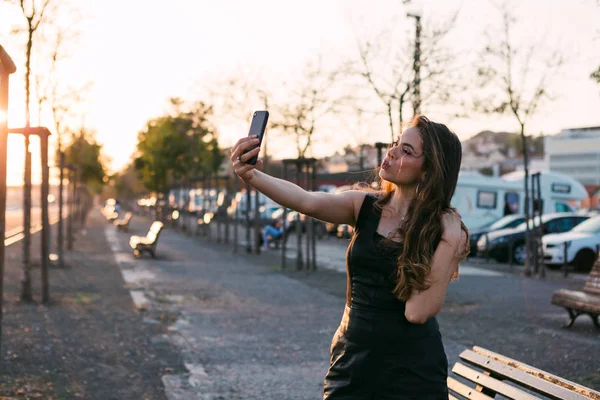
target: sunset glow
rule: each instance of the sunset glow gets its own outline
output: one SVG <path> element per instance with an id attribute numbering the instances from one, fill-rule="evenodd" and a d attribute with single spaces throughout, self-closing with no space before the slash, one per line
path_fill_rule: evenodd
<path id="1" fill-rule="evenodd" d="M 306 63 L 322 57 L 325 65 L 332 68 L 357 57 L 357 39 L 375 41 L 386 29 L 393 30 L 396 42 L 413 38 L 414 20 L 406 17 L 406 11 L 397 0 L 381 0 L 376 8 L 360 0 L 322 2 L 311 0 L 300 5 L 266 0 L 255 4 L 237 0 L 210 3 L 204 2 L 175 1 L 170 3 L 143 3 L 145 18 L 137 18 L 141 2 L 85 1 L 74 3 L 85 19 L 78 27 L 80 35 L 57 72 L 67 91 L 92 83 L 80 102 L 69 106 L 68 125 L 75 129 L 83 124 L 95 131 L 105 153 L 111 159 L 110 170 L 114 173 L 129 163 L 136 146 L 137 135 L 147 122 L 168 110 L 168 98 L 174 96 L 190 101 L 214 101 L 212 94 L 224 79 L 239 78 L 259 82 L 274 94 L 271 103 L 279 104 L 289 99 L 288 91 L 297 89 Z M 515 3 L 515 11 L 522 26 L 514 33 L 535 43 L 542 42 L 549 49 L 563 50 L 567 61 L 565 70 L 552 88 L 553 101 L 544 104 L 527 126 L 531 134 L 554 134 L 567 127 L 599 125 L 600 97 L 598 87 L 588 76 L 599 65 L 600 43 L 596 26 L 600 13 L 594 2 L 575 2 L 566 7 L 562 0 L 553 0 L 541 7 L 538 2 Z M 434 25 L 458 11 L 456 26 L 448 42 L 461 60 L 459 70 L 467 70 L 476 59 L 488 26 L 499 25 L 494 10 L 489 2 L 423 0 L 414 2 L 413 7 L 422 10 L 424 19 Z M 313 150 L 316 157 L 329 155 L 349 144 L 354 145 L 359 136 L 373 141 L 388 140 L 387 117 L 379 99 L 370 95 L 363 106 L 381 112 L 377 117 L 363 119 L 359 127 L 353 118 L 332 114 L 323 119 L 315 136 Z M 19 70 L 11 78 L 10 126 L 24 125 L 24 50 L 23 43 L 11 39 L 11 29 L 24 23 L 18 10 L 1 5 L 0 41 L 13 58 Z M 432 118 L 446 121 L 463 140 L 485 129 L 515 131 L 519 128 L 510 116 L 483 115 L 467 110 L 459 118 L 442 105 L 428 106 L 423 111 Z M 233 119 L 226 115 L 216 120 L 221 146 L 229 146 L 246 133 L 247 121 Z M 281 158 L 295 156 L 295 147 L 289 137 L 269 132 L 269 149 Z M 32 125 L 55 126 L 47 106 L 38 117 L 35 87 L 32 82 Z M 9 173 L 15 184 L 21 174 L 22 150 L 16 143 L 10 150 Z M 248 116 L 262 105 L 248 103 L 239 114 Z M 69 27 L 72 21 L 62 17 L 57 23 Z M 389 48 L 396 46 L 395 41 L 387 41 Z M 33 65 L 37 71 L 48 67 Z M 578 20 L 576 30 L 570 23 Z"/>

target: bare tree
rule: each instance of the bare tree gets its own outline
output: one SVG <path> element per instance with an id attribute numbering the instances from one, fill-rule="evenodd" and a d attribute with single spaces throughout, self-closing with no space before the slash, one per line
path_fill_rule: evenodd
<path id="1" fill-rule="evenodd" d="M 45 20 L 46 12 L 52 0 L 48 0 L 38 1 L 32 0 L 28 2 L 24 0 L 19 0 L 18 4 L 27 23 L 26 28 L 27 40 L 25 54 L 25 105 L 26 127 L 30 127 L 30 84 L 32 72 L 31 67 L 33 45 L 34 43 L 34 36 L 41 24 Z M 32 295 L 30 261 L 30 249 L 31 243 L 30 239 L 31 217 L 31 154 L 29 150 L 30 139 L 28 133 L 25 136 L 25 160 L 24 183 L 24 205 L 23 209 L 24 221 L 23 257 L 22 262 L 23 273 L 22 278 L 21 299 L 24 301 L 32 301 Z"/>
<path id="2" fill-rule="evenodd" d="M 373 44 L 368 42 L 364 45 L 358 44 L 360 61 L 361 61 L 363 69 L 360 74 L 367 82 L 375 94 L 385 107 L 389 125 L 391 142 L 394 142 L 394 137 L 401 128 L 403 122 L 404 108 L 405 103 L 409 100 L 412 86 L 411 72 L 412 70 L 410 62 L 399 54 L 397 60 L 398 64 L 393 70 L 395 73 L 391 81 L 376 74 L 370 60 L 374 53 L 378 53 Z M 395 129 L 394 124 L 396 118 L 398 129 Z M 364 110 L 358 109 L 359 112 L 364 113 Z"/>
<path id="3" fill-rule="evenodd" d="M 296 145 L 298 157 L 305 157 L 307 152 L 311 149 L 315 133 L 322 118 L 328 114 L 338 113 L 341 108 L 341 102 L 334 90 L 336 82 L 341 73 L 340 69 L 329 72 L 325 71 L 320 58 L 316 63 L 310 62 L 306 65 L 303 76 L 291 87 L 287 84 L 288 91 L 286 97 L 287 101 L 279 103 L 274 107 L 273 128 L 280 130 L 283 134 L 292 136 Z"/>
<path id="4" fill-rule="evenodd" d="M 237 123 L 247 124 L 252 114 L 253 109 L 261 108 L 269 111 L 270 101 L 272 94 L 267 84 L 259 77 L 254 77 L 251 79 L 247 77 L 236 76 L 227 78 L 208 89 L 209 95 L 214 106 L 215 110 L 215 117 L 222 121 L 233 121 Z M 264 141 L 262 145 L 264 168 L 268 172 L 269 161 L 268 141 Z"/>
<path id="5" fill-rule="evenodd" d="M 391 142 L 400 131 L 405 119 L 407 103 L 413 104 L 413 114 L 419 110 L 421 104 L 448 104 L 452 94 L 463 92 L 465 85 L 458 75 L 457 54 L 452 54 L 444 44 L 444 40 L 454 27 L 457 14 L 455 14 L 442 24 L 425 21 L 421 26 L 421 17 L 416 18 L 417 32 L 415 38 L 405 39 L 406 33 L 402 33 L 401 45 L 391 47 L 389 43 L 396 43 L 396 31 L 392 29 L 383 30 L 373 41 L 360 42 L 357 38 L 358 61 L 353 63 L 347 70 L 350 75 L 360 77 L 362 81 L 367 83 L 371 93 L 375 95 L 383 105 L 390 130 Z M 372 112 L 356 105 L 355 109 L 362 113 Z M 364 104 L 364 98 L 359 102 Z"/>
<path id="6" fill-rule="evenodd" d="M 590 79 L 591 78 L 596 81 L 596 82 L 600 84 L 600 65 L 597 70 L 590 75 Z"/>
<path id="7" fill-rule="evenodd" d="M 490 114 L 502 114 L 511 115 L 519 125 L 523 151 L 525 197 L 524 202 L 524 214 L 528 222 L 530 214 L 528 151 L 526 132 L 526 125 L 539 109 L 540 104 L 546 99 L 550 98 L 548 90 L 551 81 L 558 73 L 564 62 L 562 55 L 556 50 L 547 56 L 541 53 L 539 45 L 532 45 L 528 47 L 517 47 L 512 36 L 513 29 L 518 21 L 510 11 L 507 1 L 498 7 L 502 21 L 502 31 L 495 39 L 489 38 L 482 57 L 482 63 L 478 70 L 479 83 L 488 91 L 486 96 L 475 101 L 475 109 Z M 526 224 L 526 240 L 525 247 L 528 261 L 530 260 L 531 248 L 529 232 L 529 224 Z M 531 275 L 530 264 L 526 263 L 525 275 Z"/>
<path id="8" fill-rule="evenodd" d="M 74 88 L 63 85 L 57 74 L 60 61 L 68 57 L 68 50 L 71 43 L 77 39 L 79 32 L 73 28 L 76 26 L 72 24 L 67 28 L 57 28 L 54 37 L 54 41 L 50 57 L 51 62 L 49 73 L 46 74 L 47 78 L 47 84 L 43 93 L 38 101 L 44 100 L 49 104 L 54 124 L 56 139 L 56 154 L 55 163 L 59 168 L 59 194 L 58 198 L 59 210 L 59 220 L 57 226 L 57 249 L 59 263 L 63 264 L 63 220 L 64 198 L 63 194 L 64 190 L 63 186 L 64 174 L 64 137 L 67 133 L 67 119 L 71 115 L 75 105 L 82 102 L 85 94 L 91 86 L 89 82 L 78 88 Z"/>

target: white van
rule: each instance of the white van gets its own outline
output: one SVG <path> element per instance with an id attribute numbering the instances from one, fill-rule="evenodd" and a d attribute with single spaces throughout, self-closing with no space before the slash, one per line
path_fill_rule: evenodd
<path id="1" fill-rule="evenodd" d="M 468 229 L 476 229 L 484 226 L 506 215 L 515 214 L 524 214 L 524 198 L 523 171 L 518 171 L 499 177 L 485 176 L 477 172 L 467 171 L 460 171 L 456 191 L 450 203 L 461 213 L 464 222 Z M 540 178 L 540 192 L 544 214 L 559 212 L 571 212 L 579 206 L 579 202 L 587 197 L 587 192 L 582 184 L 576 180 L 566 175 L 549 171 L 542 171 Z M 531 191 L 531 180 L 529 187 Z"/>
<path id="2" fill-rule="evenodd" d="M 568 212 L 572 212 L 580 208 L 581 201 L 588 198 L 588 193 L 584 186 L 577 180 L 567 175 L 552 171 L 542 171 L 532 170 L 530 175 L 537 172 L 541 172 L 540 181 L 540 192 L 542 200 L 543 213 Z M 523 185 L 524 171 L 517 171 L 501 176 L 504 180 L 519 182 Z M 531 180 L 529 188 L 531 189 Z"/>
<path id="3" fill-rule="evenodd" d="M 522 182 L 507 181 L 499 177 L 485 176 L 477 172 L 461 171 L 459 176 L 455 193 L 450 204 L 459 211 L 468 229 L 476 229 L 487 225 L 497 220 L 505 215 L 522 213 L 523 207 L 523 187 Z"/>

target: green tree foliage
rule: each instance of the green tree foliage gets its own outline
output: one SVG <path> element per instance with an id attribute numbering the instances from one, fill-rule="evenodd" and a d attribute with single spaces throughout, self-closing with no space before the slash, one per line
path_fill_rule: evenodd
<path id="1" fill-rule="evenodd" d="M 135 163 L 131 163 L 115 176 L 110 179 L 114 182 L 114 188 L 116 192 L 116 197 L 124 199 L 131 199 L 143 194 L 147 191 L 146 190 L 141 180 L 140 173 L 135 167 Z"/>
<path id="2" fill-rule="evenodd" d="M 217 171 L 224 157 L 219 148 L 215 130 L 210 121 L 213 108 L 200 101 L 186 108 L 180 99 L 171 98 L 172 113 L 155 119 L 148 122 L 146 128 L 138 134 L 137 157 L 134 162 L 135 167 L 140 173 L 143 184 L 149 191 L 164 192 L 168 184 L 195 176 L 212 173 Z"/>
<path id="3" fill-rule="evenodd" d="M 100 193 L 106 173 L 104 162 L 101 152 L 102 146 L 95 141 L 93 132 L 88 131 L 83 128 L 77 133 L 72 134 L 72 140 L 68 147 L 64 150 L 66 163 L 76 166 L 78 170 L 78 177 L 79 181 L 86 185 L 93 193 Z"/>

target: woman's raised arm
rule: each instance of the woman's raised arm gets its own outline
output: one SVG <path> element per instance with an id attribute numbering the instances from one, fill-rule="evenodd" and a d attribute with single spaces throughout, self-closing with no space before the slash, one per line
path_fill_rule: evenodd
<path id="1" fill-rule="evenodd" d="M 352 190 L 337 194 L 333 194 L 321 192 L 309 192 L 290 182 L 276 178 L 255 169 L 259 165 L 263 164 L 261 159 L 256 165 L 246 164 L 245 162 L 259 153 L 259 148 L 246 152 L 258 143 L 253 137 L 247 137 L 239 140 L 232 150 L 231 159 L 236 173 L 239 177 L 257 190 L 281 205 L 320 220 L 333 223 L 354 225 L 365 196 L 364 192 Z"/>

